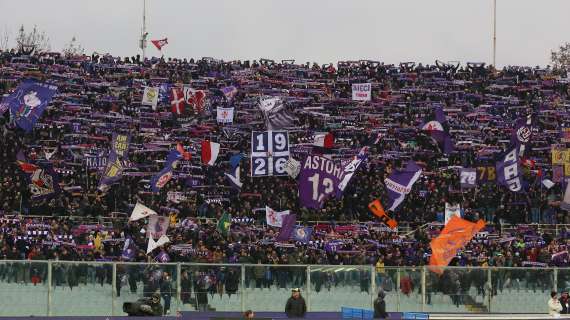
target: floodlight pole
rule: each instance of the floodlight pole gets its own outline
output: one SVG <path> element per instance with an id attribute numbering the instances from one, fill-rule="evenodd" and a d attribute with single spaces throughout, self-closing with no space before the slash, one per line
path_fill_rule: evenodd
<path id="1" fill-rule="evenodd" d="M 497 19 L 497 14 L 496 16 L 497 7 L 496 9 L 497 0 L 493 0 L 493 54 L 492 63 L 496 70 L 496 37 Z"/>
<path id="2" fill-rule="evenodd" d="M 146 30 L 146 0 L 143 0 L 143 21 L 141 33 L 141 37 L 139 46 L 142 51 L 142 59 L 144 62 L 146 55 L 147 40 L 146 39 L 148 34 Z"/>

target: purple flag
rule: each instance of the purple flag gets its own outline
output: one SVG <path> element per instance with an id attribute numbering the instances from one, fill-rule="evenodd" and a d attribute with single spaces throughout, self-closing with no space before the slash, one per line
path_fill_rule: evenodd
<path id="1" fill-rule="evenodd" d="M 435 113 L 435 117 L 429 120 L 421 126 L 421 130 L 427 131 L 437 142 L 440 148 L 444 154 L 448 154 L 452 152 L 454 148 L 453 143 L 449 134 L 445 117 L 442 106 L 437 106 L 434 111 Z"/>
<path id="2" fill-rule="evenodd" d="M 321 208 L 325 200 L 329 197 L 334 195 L 338 197 L 341 194 L 336 192 L 344 174 L 342 168 L 331 160 L 325 157 L 317 155 L 310 155 L 305 160 L 302 166 L 299 179 L 299 197 L 301 205 L 305 207 L 317 209 Z"/>
<path id="3" fill-rule="evenodd" d="M 294 214 L 284 215 L 281 230 L 276 239 L 278 241 L 286 241 L 290 239 L 292 234 L 295 227 L 296 219 L 296 215 Z"/>
<path id="4" fill-rule="evenodd" d="M 389 200 L 387 204 L 388 211 L 394 211 L 403 201 L 406 195 L 410 192 L 413 185 L 419 178 L 423 170 L 413 161 L 409 161 L 404 170 L 394 170 L 389 177 L 385 179 L 385 183 L 388 193 Z"/>
<path id="5" fill-rule="evenodd" d="M 524 154 L 526 145 L 531 140 L 532 136 L 532 116 L 528 115 L 527 117 L 517 119 L 516 123 L 511 135 L 511 144 L 517 148 L 519 148 L 519 156 L 522 156 Z"/>
<path id="6" fill-rule="evenodd" d="M 474 168 L 461 168 L 460 171 L 460 181 L 461 187 L 462 189 L 466 189 L 475 188 L 476 186 L 477 179 L 476 169 Z"/>
<path id="7" fill-rule="evenodd" d="M 337 192 L 338 193 L 342 194 L 350 181 L 352 177 L 361 164 L 367 159 L 368 153 L 368 147 L 362 147 L 358 154 L 353 157 L 350 162 L 343 166 L 343 177 L 341 182 L 339 183 Z M 337 197 L 339 196 L 337 193 Z"/>
<path id="8" fill-rule="evenodd" d="M 522 169 L 520 165 L 518 160 L 519 148 L 516 147 L 511 150 L 503 157 L 496 163 L 497 183 L 506 187 L 513 192 L 519 192 L 523 191 Z"/>
<path id="9" fill-rule="evenodd" d="M 111 149 L 107 163 L 107 164 L 100 182 L 99 189 L 103 191 L 107 191 L 113 183 L 117 182 L 121 179 L 123 171 L 128 160 L 128 153 L 131 137 L 129 134 L 120 134 L 114 133 L 111 144 Z"/>
<path id="10" fill-rule="evenodd" d="M 122 252 L 122 259 L 128 261 L 132 260 L 135 257 L 137 249 L 138 249 L 135 243 L 131 237 L 128 237 L 125 241 Z"/>
<path id="11" fill-rule="evenodd" d="M 57 87 L 52 85 L 31 81 L 26 81 L 20 84 L 14 93 L 4 99 L 0 105 L 0 116 L 9 107 L 12 116 L 18 126 L 27 132 L 31 131 L 33 126 L 41 116 L 43 112 L 57 91 Z"/>

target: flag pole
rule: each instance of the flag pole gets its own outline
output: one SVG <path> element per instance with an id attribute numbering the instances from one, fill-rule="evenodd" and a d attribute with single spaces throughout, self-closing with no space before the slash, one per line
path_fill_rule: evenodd
<path id="1" fill-rule="evenodd" d="M 146 57 L 146 52 L 147 42 L 146 38 L 148 34 L 146 30 L 146 0 L 143 0 L 143 20 L 141 33 L 140 46 L 139 44 L 141 51 L 142 49 L 142 60 L 144 63 L 144 61 Z"/>
<path id="2" fill-rule="evenodd" d="M 496 35 L 497 21 L 496 8 L 497 0 L 493 0 L 493 56 L 492 60 L 493 66 L 496 70 Z"/>

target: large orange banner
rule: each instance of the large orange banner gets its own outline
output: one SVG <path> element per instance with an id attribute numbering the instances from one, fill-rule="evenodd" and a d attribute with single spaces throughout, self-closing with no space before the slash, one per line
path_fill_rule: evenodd
<path id="1" fill-rule="evenodd" d="M 447 266 L 456 254 L 458 250 L 464 247 L 473 237 L 477 233 L 485 226 L 485 222 L 482 219 L 475 223 L 470 222 L 453 215 L 438 237 L 432 240 L 430 245 L 432 250 L 432 254 L 430 260 L 430 270 L 437 273 L 443 273 L 443 269 L 438 267 Z"/>

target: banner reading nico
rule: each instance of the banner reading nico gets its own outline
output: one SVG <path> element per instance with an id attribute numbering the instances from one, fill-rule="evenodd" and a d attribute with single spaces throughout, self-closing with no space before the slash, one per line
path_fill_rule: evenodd
<path id="1" fill-rule="evenodd" d="M 463 248 L 473 237 L 478 232 L 485 226 L 485 222 L 482 219 L 475 223 L 470 222 L 454 215 L 451 217 L 438 237 L 432 240 L 430 244 L 432 250 L 432 254 L 430 258 L 429 267 L 430 270 L 437 273 L 443 273 L 443 267 L 447 266 L 456 255 L 459 249 Z"/>

